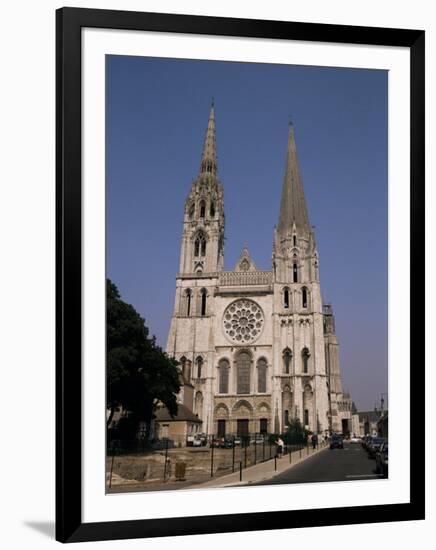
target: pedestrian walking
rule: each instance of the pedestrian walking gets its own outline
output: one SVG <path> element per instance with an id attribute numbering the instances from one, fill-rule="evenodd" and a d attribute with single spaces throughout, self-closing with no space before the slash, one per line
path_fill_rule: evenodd
<path id="1" fill-rule="evenodd" d="M 283 440 L 279 437 L 278 437 L 275 443 L 276 443 L 277 447 L 277 454 L 278 458 L 280 458 L 282 457 L 284 444 Z"/>
<path id="2" fill-rule="evenodd" d="M 313 434 L 311 439 L 313 451 L 317 446 L 318 444 L 318 438 L 317 434 Z"/>

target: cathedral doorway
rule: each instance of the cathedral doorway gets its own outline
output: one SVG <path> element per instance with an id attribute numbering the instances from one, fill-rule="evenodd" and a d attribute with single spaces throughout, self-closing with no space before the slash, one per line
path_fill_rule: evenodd
<path id="1" fill-rule="evenodd" d="M 237 435 L 241 437 L 244 436 L 248 436 L 249 434 L 249 419 L 238 419 L 237 422 Z"/>
<path id="2" fill-rule="evenodd" d="M 217 426 L 218 431 L 217 436 L 220 437 L 225 437 L 226 433 L 226 420 L 222 419 L 218 419 Z"/>
<path id="3" fill-rule="evenodd" d="M 342 419 L 342 433 L 344 437 L 350 436 L 349 435 L 350 431 L 349 430 L 349 426 L 348 419 Z"/>
<path id="4" fill-rule="evenodd" d="M 268 419 L 266 418 L 261 418 L 259 422 L 260 426 L 260 430 L 259 428 L 260 433 L 265 434 L 268 432 Z"/>

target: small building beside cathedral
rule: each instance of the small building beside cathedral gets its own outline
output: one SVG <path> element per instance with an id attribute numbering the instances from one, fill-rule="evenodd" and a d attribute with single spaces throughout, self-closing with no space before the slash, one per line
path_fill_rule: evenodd
<path id="1" fill-rule="evenodd" d="M 310 224 L 299 167 L 293 125 L 289 127 L 285 170 L 278 223 L 273 232 L 272 264 L 270 271 L 258 270 L 247 248 L 243 250 L 239 260 L 232 271 L 224 271 L 224 237 L 225 231 L 224 188 L 218 176 L 216 144 L 215 112 L 212 104 L 208 122 L 199 172 L 192 185 L 184 206 L 179 272 L 176 277 L 175 305 L 169 332 L 166 351 L 180 362 L 181 374 L 193 390 L 192 410 L 202 422 L 202 431 L 217 436 L 283 432 L 292 420 L 298 419 L 306 429 L 316 433 L 347 432 L 351 429 L 352 407 L 351 396 L 343 393 L 339 360 L 339 349 L 332 306 L 322 302 L 319 272 L 319 260 L 314 230 Z"/>

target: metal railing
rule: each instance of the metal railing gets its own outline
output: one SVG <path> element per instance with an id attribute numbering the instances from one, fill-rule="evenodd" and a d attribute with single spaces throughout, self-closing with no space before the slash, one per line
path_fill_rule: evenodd
<path id="1" fill-rule="evenodd" d="M 277 457 L 289 456 L 289 462 L 293 460 L 292 455 L 296 452 L 300 458 L 310 453 L 309 443 L 300 439 L 293 441 L 288 438 L 282 449 L 278 444 L 278 438 L 275 434 L 255 433 L 254 434 L 217 436 L 213 434 L 208 436 L 196 446 L 188 447 L 176 447 L 171 439 L 167 438 L 145 444 L 144 440 L 112 440 L 108 446 L 107 470 L 108 474 L 108 489 L 114 486 L 114 474 L 121 477 L 130 476 L 130 480 L 152 485 L 173 482 L 185 482 L 198 483 L 230 473 L 239 472 L 241 480 L 245 469 L 263 462 L 274 461 L 274 468 L 277 468 Z"/>

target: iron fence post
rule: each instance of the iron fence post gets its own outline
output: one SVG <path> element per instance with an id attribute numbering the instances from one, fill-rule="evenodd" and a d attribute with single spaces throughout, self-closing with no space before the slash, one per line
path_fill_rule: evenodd
<path id="1" fill-rule="evenodd" d="M 254 444 L 254 462 L 255 466 L 257 462 L 257 440 L 256 442 L 257 433 L 255 433 Z"/>
<path id="2" fill-rule="evenodd" d="M 232 473 L 234 472 L 235 456 L 235 436 L 233 436 L 232 456 Z"/>
<path id="3" fill-rule="evenodd" d="M 212 436 L 211 443 L 211 477 L 213 477 L 213 467 L 214 449 L 214 436 Z"/>
<path id="4" fill-rule="evenodd" d="M 168 438 L 165 438 L 165 449 L 164 468 L 164 473 L 163 477 L 164 481 L 166 481 L 167 467 L 168 448 Z"/>
<path id="5" fill-rule="evenodd" d="M 113 469 L 114 463 L 115 452 L 113 451 L 111 463 L 110 477 L 109 484 L 109 489 L 111 488 L 112 480 Z"/>

